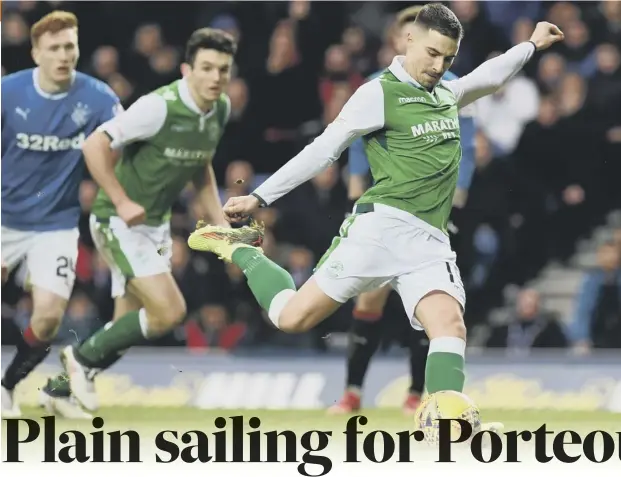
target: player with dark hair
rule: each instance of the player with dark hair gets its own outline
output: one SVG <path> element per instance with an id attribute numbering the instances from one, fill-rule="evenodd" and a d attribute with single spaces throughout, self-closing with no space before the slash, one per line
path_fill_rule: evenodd
<path id="1" fill-rule="evenodd" d="M 361 390 L 372 357 L 379 347 L 382 334 L 382 318 L 388 298 L 393 289 L 388 283 L 383 287 L 361 294 L 357 299 L 354 307 L 352 325 L 349 332 L 349 349 L 347 363 L 346 388 L 342 399 L 329 409 L 329 413 L 347 413 L 359 410 L 361 405 Z M 405 339 L 409 350 L 410 386 L 403 407 L 405 414 L 411 414 L 416 410 L 424 390 L 424 376 L 429 343 L 423 332 L 412 329 Z M 462 157 L 453 204 L 453 211 L 464 206 L 474 170 L 475 127 L 471 106 L 460 110 L 459 117 L 462 151 Z M 369 173 L 369 163 L 366 155 L 362 138 L 357 138 L 349 148 L 349 199 L 356 202 L 367 189 L 367 177 Z M 393 27 L 393 46 L 399 54 L 405 53 L 407 46 L 407 39 L 423 6 L 414 6 L 399 12 Z M 447 70 L 443 77 L 444 80 L 454 80 L 458 77 Z M 382 70 L 368 78 L 372 80 L 382 74 L 386 70 Z"/>
<path id="2" fill-rule="evenodd" d="M 224 205 L 224 213 L 232 223 L 244 219 L 260 207 L 267 206 L 333 163 L 357 137 L 363 138 L 374 182 L 356 203 L 352 215 L 346 219 L 332 245 L 320 261 L 313 276 L 298 290 L 287 272 L 262 254 L 262 249 L 241 243 L 226 227 L 206 226 L 194 231 L 188 242 L 192 249 L 211 252 L 241 268 L 254 295 L 276 327 L 288 333 L 305 332 L 324 320 L 351 298 L 390 283 L 400 295 L 412 327 L 425 330 L 430 342 L 425 375 L 426 390 L 431 394 L 446 390 L 463 392 L 465 377 L 466 328 L 464 322 L 465 294 L 448 236 L 448 224 L 458 177 L 461 149 L 458 110 L 496 91 L 521 69 L 537 50 L 545 49 L 563 38 L 562 32 L 554 25 L 544 22 L 538 24 L 529 41 L 516 45 L 505 53 L 484 63 L 463 78 L 445 82 L 442 78 L 458 53 L 463 30 L 455 14 L 441 4 L 428 4 L 421 10 L 408 37 L 405 56 L 397 56 L 384 74 L 360 87 L 325 131 L 250 195 L 232 198 Z"/>
<path id="3" fill-rule="evenodd" d="M 51 342 L 56 335 L 74 286 L 79 234 L 78 223 L 80 214 L 79 189 L 84 171 L 81 148 L 86 137 L 121 110 L 119 99 L 107 85 L 92 77 L 75 71 L 79 56 L 78 33 L 78 20 L 71 12 L 55 11 L 38 20 L 31 28 L 32 54 L 36 67 L 2 77 L 2 246 L 3 284 L 12 269 L 25 262 L 28 276 L 27 281 L 33 302 L 33 310 L 30 322 L 17 346 L 17 353 L 6 369 L 1 384 L 2 418 L 19 417 L 22 412 L 13 398 L 14 388 L 49 354 Z M 56 402 L 64 415 L 80 418 L 90 417 L 70 398 L 69 393 L 58 394 Z M 49 408 L 51 397 L 44 392 L 41 397 L 42 403 Z"/>
<path id="4" fill-rule="evenodd" d="M 103 125 L 85 141 L 83 150 L 87 165 L 100 190 L 93 205 L 90 220 L 91 232 L 95 245 L 112 270 L 112 294 L 115 300 L 114 320 L 79 346 L 65 348 L 60 354 L 72 393 L 85 408 L 93 411 L 98 405 L 94 384 L 95 375 L 115 363 L 126 350 L 140 343 L 160 337 L 178 325 L 186 317 L 186 303 L 170 271 L 172 244 L 170 228 L 170 212 L 173 204 L 187 184 L 193 181 L 209 221 L 229 231 L 232 236 L 244 243 L 258 245 L 263 241 L 261 231 L 254 227 L 230 229 L 224 217 L 211 161 L 230 115 L 230 101 L 224 91 L 229 82 L 236 44 L 233 38 L 223 31 L 205 28 L 194 32 L 187 43 L 185 61 L 182 67 L 183 78 L 140 98 L 126 111 Z M 57 376 L 50 384 L 51 388 L 67 387 L 65 376 Z M 124 152 L 117 163 L 116 151 L 122 148 Z"/>

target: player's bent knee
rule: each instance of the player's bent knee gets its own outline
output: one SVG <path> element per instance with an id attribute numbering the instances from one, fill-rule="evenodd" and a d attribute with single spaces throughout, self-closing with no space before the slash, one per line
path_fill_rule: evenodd
<path id="1" fill-rule="evenodd" d="M 416 316 L 425 329 L 429 338 L 432 339 L 442 337 L 457 337 L 466 340 L 467 332 L 463 317 L 461 306 L 452 296 L 442 292 L 436 292 L 428 295 L 420 301 L 415 311 Z"/>
<path id="2" fill-rule="evenodd" d="M 48 314 L 33 314 L 31 319 L 30 326 L 36 338 L 43 342 L 51 341 L 55 337 L 62 322 L 62 316 L 55 316 Z"/>
<path id="3" fill-rule="evenodd" d="M 147 318 L 149 334 L 151 336 L 158 336 L 166 333 L 172 328 L 183 322 L 187 313 L 187 308 L 184 300 L 180 300 L 173 302 L 158 301 L 151 302 L 145 306 Z"/>

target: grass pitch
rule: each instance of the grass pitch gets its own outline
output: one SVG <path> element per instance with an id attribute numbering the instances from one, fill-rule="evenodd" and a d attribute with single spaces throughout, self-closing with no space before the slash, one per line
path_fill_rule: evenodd
<path id="1" fill-rule="evenodd" d="M 316 433 L 311 440 L 313 444 L 302 444 L 301 436 L 310 431 L 332 431 L 329 444 L 321 448 L 314 447 L 315 455 L 326 455 L 337 461 L 343 462 L 348 448 L 344 432 L 352 415 L 330 416 L 325 411 L 225 410 L 202 410 L 190 408 L 152 407 L 111 407 L 102 409 L 94 415 L 103 419 L 104 433 L 133 430 L 139 434 L 141 459 L 145 462 L 155 462 L 156 455 L 166 460 L 171 456 L 157 444 L 157 435 L 163 431 L 173 431 L 176 435 L 167 432 L 167 440 L 175 443 L 180 450 L 199 444 L 195 434 L 185 442 L 181 436 L 188 431 L 201 431 L 207 435 L 209 454 L 214 456 L 216 443 L 214 433 L 223 430 L 214 423 L 219 418 L 224 418 L 227 444 L 226 454 L 230 457 L 232 449 L 232 416 L 243 416 L 243 433 L 257 430 L 262 433 L 261 455 L 266 455 L 268 445 L 264 433 L 290 431 L 295 433 L 294 440 L 297 453 L 294 459 L 300 462 L 309 449 L 303 445 L 318 446 Z M 546 446 L 550 455 L 554 437 L 561 431 L 572 430 L 583 438 L 590 432 L 598 430 L 613 436 L 616 449 L 621 459 L 621 414 L 603 412 L 517 411 L 482 410 L 483 422 L 498 421 L 505 423 L 505 431 L 535 431 L 545 424 L 546 430 L 554 433 L 547 437 Z M 356 426 L 361 433 L 356 436 L 357 457 L 363 461 L 368 457 L 364 438 L 374 431 L 385 431 L 393 437 L 396 449 L 389 463 L 401 458 L 398 432 L 408 431 L 406 435 L 413 431 L 413 418 L 404 416 L 399 409 L 368 409 L 359 413 L 368 419 L 367 424 Z M 98 430 L 90 420 L 68 420 L 57 418 L 55 422 L 55 453 L 65 446 L 76 444 L 73 437 L 64 441 L 58 437 L 65 431 L 72 430 L 81 432 L 86 436 L 88 452 L 92 456 L 93 443 L 90 434 Z M 407 461 L 433 462 L 438 460 L 437 450 L 431 450 L 428 445 L 411 442 Z M 20 447 L 20 458 L 27 462 L 42 462 L 44 453 L 43 437 Z M 454 446 L 453 458 L 458 462 L 466 464 L 475 463 L 469 447 Z M 534 442 L 526 443 L 520 442 L 518 455 L 521 462 L 534 462 Z M 285 462 L 290 448 L 285 437 L 279 436 L 274 445 L 280 462 Z M 23 408 L 23 418 L 35 420 L 41 424 L 40 436 L 45 436 L 41 409 Z M 370 443 L 379 459 L 384 455 L 385 446 L 380 435 Z M 2 460 L 6 459 L 7 423 L 2 421 Z M 507 441 L 504 436 L 503 453 L 493 461 L 500 464 L 507 456 Z M 127 437 L 122 437 L 124 447 L 122 461 L 127 462 L 129 458 Z M 28 431 L 26 423 L 20 423 L 20 439 L 24 438 Z M 242 434 L 244 441 L 244 455 L 248 456 L 249 446 L 246 434 Z M 582 454 L 582 445 L 570 447 L 572 454 Z M 249 426 L 249 420 L 254 417 L 260 419 L 260 425 Z M 110 454 L 110 442 L 106 436 L 106 460 Z M 191 455 L 198 455 L 195 447 Z M 568 436 L 564 441 L 571 444 Z"/>

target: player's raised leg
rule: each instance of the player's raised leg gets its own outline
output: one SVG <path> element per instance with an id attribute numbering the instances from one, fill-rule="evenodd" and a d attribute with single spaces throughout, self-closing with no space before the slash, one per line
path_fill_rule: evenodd
<path id="1" fill-rule="evenodd" d="M 387 299 L 393 289 L 387 285 L 380 288 L 363 293 L 357 298 L 354 306 L 352 323 L 348 335 L 348 352 L 346 376 L 346 388 L 342 399 L 329 409 L 329 413 L 333 414 L 348 413 L 360 410 L 363 383 L 372 357 L 378 349 L 381 339 L 381 320 Z"/>
<path id="2" fill-rule="evenodd" d="M 269 320 L 280 330 L 290 333 L 301 333 L 312 328 L 336 311 L 341 304 L 328 296 L 317 285 L 316 281 L 313 277 L 297 291 L 293 279 L 287 271 L 266 257 L 261 249 L 239 242 L 243 239 L 238 230 L 215 226 L 207 226 L 198 229 L 190 236 L 188 243 L 191 249 L 215 253 L 221 259 L 239 266 L 247 278 L 248 285 L 261 307 L 268 312 Z"/>

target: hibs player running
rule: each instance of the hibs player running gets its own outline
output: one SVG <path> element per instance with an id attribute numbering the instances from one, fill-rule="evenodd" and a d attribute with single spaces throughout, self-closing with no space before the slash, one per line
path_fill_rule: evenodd
<path id="1" fill-rule="evenodd" d="M 240 242 L 237 237 L 224 227 L 210 226 L 196 230 L 189 238 L 190 248 L 211 252 L 238 265 L 245 273 L 249 286 L 275 326 L 286 332 L 295 333 L 309 330 L 336 311 L 343 303 L 365 291 L 390 283 L 400 295 L 413 327 L 425 330 L 430 342 L 426 371 L 426 387 L 429 394 L 444 390 L 463 391 L 466 330 L 463 318 L 465 295 L 447 233 L 447 227 L 457 180 L 461 155 L 458 109 L 496 91 L 522 68 L 537 50 L 545 49 L 563 38 L 563 33 L 554 25 L 544 22 L 538 24 L 529 41 L 516 45 L 504 54 L 484 63 L 468 75 L 453 81 L 441 81 L 457 54 L 463 34 L 463 27 L 452 11 L 440 4 L 428 4 L 421 10 L 408 37 L 406 56 L 397 56 L 384 74 L 360 87 L 344 107 L 335 121 L 316 139 L 250 195 L 229 199 L 223 210 L 232 222 L 242 219 L 261 206 L 269 205 L 334 162 L 356 137 L 363 137 L 375 184 L 357 201 L 352 214 L 342 225 L 339 236 L 318 264 L 315 274 L 297 292 L 291 275 L 263 255 L 260 249 Z"/>
<path id="2" fill-rule="evenodd" d="M 90 224 L 93 241 L 112 271 L 112 294 L 115 299 L 115 319 L 78 347 L 67 347 L 60 353 L 72 393 L 85 408 L 94 411 L 98 406 L 93 380 L 96 372 L 108 368 L 129 348 L 144 341 L 162 336 L 182 321 L 187 313 L 185 301 L 170 271 L 171 239 L 169 218 L 171 207 L 188 182 L 194 181 L 209 221 L 223 230 L 229 225 L 223 214 L 211 161 L 230 114 L 230 101 L 223 91 L 229 82 L 236 45 L 231 36 L 219 30 L 201 29 L 194 32 L 187 43 L 185 61 L 182 66 L 183 78 L 140 98 L 125 112 L 104 124 L 86 140 L 83 150 L 87 165 L 100 190 L 92 209 Z M 257 228 L 245 226 L 237 229 L 227 229 L 234 240 L 253 246 L 262 243 L 262 234 Z M 52 387 L 63 386 L 64 376 L 59 376 L 51 383 Z M 115 152 L 123 147 L 122 156 L 118 162 Z"/>

